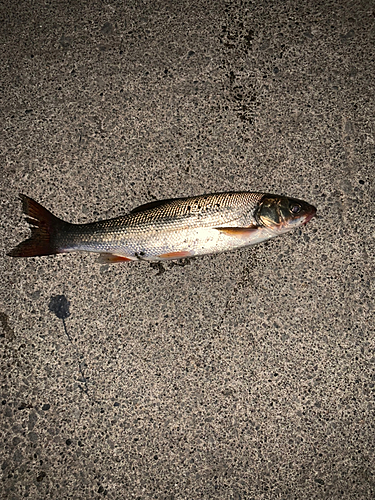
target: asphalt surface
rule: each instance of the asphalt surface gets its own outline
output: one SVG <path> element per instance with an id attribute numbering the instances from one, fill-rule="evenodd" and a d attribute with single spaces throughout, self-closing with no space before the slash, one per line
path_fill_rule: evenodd
<path id="1" fill-rule="evenodd" d="M 1 3 L 1 48 L 0 229 L 1 247 L 0 312 L 2 401 L 0 454 L 2 499 L 26 499 L 371 499 L 375 497 L 374 402 L 375 364 L 374 325 L 375 7 L 371 1 L 259 2 L 152 1 L 134 2 L 7 2 Z M 69 222 L 85 222 L 118 215 L 151 200 L 230 190 L 266 191 L 301 198 L 316 206 L 319 214 L 306 227 L 256 247 L 159 266 L 144 263 L 101 265 L 93 254 L 75 254 L 15 260 L 4 254 L 29 234 L 17 193 L 26 193 Z"/>

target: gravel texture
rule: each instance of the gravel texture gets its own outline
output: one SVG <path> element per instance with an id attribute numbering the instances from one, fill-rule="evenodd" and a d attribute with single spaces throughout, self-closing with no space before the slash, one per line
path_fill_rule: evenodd
<path id="1" fill-rule="evenodd" d="M 1 497 L 8 499 L 266 499 L 375 499 L 375 422 L 374 266 L 375 133 L 375 7 L 371 1 L 177 1 L 4 1 L 1 7 L 0 265 L 1 422 Z M 229 190 L 267 191 L 303 199 L 318 207 L 318 215 L 306 227 L 250 249 L 159 265 L 143 263 L 103 265 L 91 254 L 75 254 L 15 260 L 4 255 L 30 232 L 22 216 L 18 193 L 26 193 L 69 222 L 86 222 L 119 215 L 151 200 Z"/>

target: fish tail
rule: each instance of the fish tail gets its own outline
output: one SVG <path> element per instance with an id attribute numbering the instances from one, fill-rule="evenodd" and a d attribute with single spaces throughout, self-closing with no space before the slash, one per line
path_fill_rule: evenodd
<path id="1" fill-rule="evenodd" d="M 30 224 L 32 233 L 30 238 L 22 242 L 6 255 L 13 257 L 30 257 L 56 254 L 62 251 L 58 248 L 56 236 L 67 228 L 69 224 L 55 216 L 48 210 L 34 200 L 25 195 L 19 194 L 23 204 L 23 213 L 27 216 L 25 220 Z"/>

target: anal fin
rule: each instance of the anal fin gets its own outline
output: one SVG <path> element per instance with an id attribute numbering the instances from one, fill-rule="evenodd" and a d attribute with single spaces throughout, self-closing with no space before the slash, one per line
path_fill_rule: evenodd
<path id="1" fill-rule="evenodd" d="M 98 262 L 101 263 L 105 264 L 109 263 L 113 263 L 128 262 L 134 260 L 132 259 L 124 256 L 112 254 L 110 253 L 101 253 L 98 259 Z"/>

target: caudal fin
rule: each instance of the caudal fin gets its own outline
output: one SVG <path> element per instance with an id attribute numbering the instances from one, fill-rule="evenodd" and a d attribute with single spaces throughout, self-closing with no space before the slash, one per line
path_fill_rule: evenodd
<path id="1" fill-rule="evenodd" d="M 30 224 L 32 233 L 30 238 L 22 242 L 6 255 L 13 257 L 28 257 L 48 255 L 60 253 L 59 249 L 56 245 L 56 236 L 63 228 L 67 223 L 58 218 L 38 203 L 25 195 L 19 194 L 23 204 L 23 213 L 27 216 L 25 220 Z"/>

